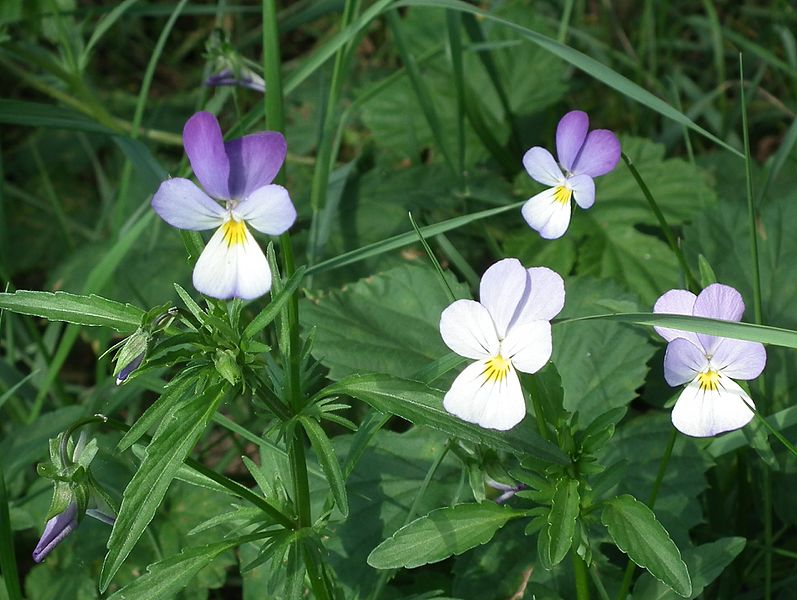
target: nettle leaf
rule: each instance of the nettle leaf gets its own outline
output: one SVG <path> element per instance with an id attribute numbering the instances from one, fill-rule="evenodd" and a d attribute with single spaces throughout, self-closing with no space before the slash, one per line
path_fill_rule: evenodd
<path id="1" fill-rule="evenodd" d="M 746 539 L 739 537 L 728 537 L 684 551 L 683 557 L 687 565 L 691 576 L 693 589 L 690 598 L 694 599 L 698 598 L 706 587 L 719 577 L 729 564 L 739 555 L 746 545 Z M 649 600 L 677 600 L 679 596 L 648 573 L 644 573 L 634 586 L 634 597 Z"/>
<path id="2" fill-rule="evenodd" d="M 646 569 L 652 575 L 683 597 L 689 597 L 692 592 L 692 585 L 687 567 L 681 557 L 680 551 L 653 513 L 646 505 L 629 495 L 622 495 L 606 502 L 600 520 L 607 528 L 610 535 L 620 550 L 627 554 L 636 564 Z"/>
<path id="3" fill-rule="evenodd" d="M 381 430 L 375 434 L 347 480 L 350 509 L 348 519 L 341 523 L 332 521 L 329 526 L 334 532 L 327 544 L 329 561 L 334 568 L 338 582 L 344 589 L 346 598 L 366 597 L 374 588 L 381 573 L 367 565 L 366 558 L 377 545 L 404 525 L 410 510 L 417 501 L 416 512 L 421 515 L 448 504 L 457 496 L 460 482 L 461 464 L 452 452 L 447 452 L 435 473 L 434 479 L 419 498 L 419 492 L 429 469 L 445 450 L 448 437 L 427 428 L 413 428 L 403 433 Z M 346 434 L 332 438 L 338 456 L 344 457 L 357 448 L 353 444 L 356 435 Z M 314 497 L 320 510 L 329 493 L 329 486 L 323 478 L 313 476 L 311 483 Z"/>
<path id="4" fill-rule="evenodd" d="M 583 427 L 608 409 L 626 406 L 636 397 L 636 391 L 644 383 L 648 368 L 646 364 L 655 351 L 645 330 L 618 323 L 586 321 L 554 325 L 553 361 L 561 377 L 564 390 L 564 405 L 569 412 L 579 412 L 579 423 Z M 605 302 L 627 302 L 632 309 L 636 304 L 635 298 L 619 284 L 612 281 L 587 278 L 574 278 L 566 280 L 566 303 L 560 317 L 571 317 L 610 312 Z"/>
<path id="5" fill-rule="evenodd" d="M 186 586 L 196 574 L 223 553 L 236 547 L 247 540 L 236 539 L 228 541 L 185 549 L 178 555 L 167 558 L 148 566 L 147 573 L 139 577 L 123 588 L 111 595 L 108 600 L 159 600 L 174 594 Z"/>
<path id="6" fill-rule="evenodd" d="M 302 323 L 305 328 L 316 327 L 316 336 L 312 351 L 314 357 L 330 369 L 329 377 L 335 381 L 351 374 L 370 372 L 386 373 L 400 377 L 410 376 L 433 361 L 449 353 L 440 336 L 438 327 L 440 315 L 449 302 L 445 289 L 433 269 L 414 265 L 405 265 L 357 282 L 312 302 L 303 302 L 301 313 Z M 449 275 L 448 280 L 454 291 L 460 297 L 468 296 L 467 288 Z"/>
<path id="7" fill-rule="evenodd" d="M 527 416 L 524 422 L 507 432 L 485 429 L 458 419 L 444 410 L 442 406 L 444 392 L 427 386 L 423 383 L 378 374 L 348 377 L 324 389 L 318 397 L 346 395 L 359 399 L 380 411 L 399 416 L 417 425 L 424 425 L 459 438 L 516 454 L 527 454 L 535 458 L 558 464 L 568 464 L 569 460 L 558 448 L 541 438 L 531 425 L 532 418 Z"/>
<path id="8" fill-rule="evenodd" d="M 394 535 L 383 542 L 372 551 L 368 558 L 368 564 L 378 569 L 411 568 L 443 560 L 453 555 L 458 555 L 470 549 L 489 541 L 508 520 L 519 517 L 525 514 L 489 502 L 481 504 L 464 504 L 437 509 L 399 529 Z"/>
<path id="9" fill-rule="evenodd" d="M 563 477 L 557 484 L 552 501 L 552 506 L 547 518 L 547 531 L 548 545 L 546 552 L 550 564 L 555 565 L 562 561 L 571 547 L 576 528 L 579 511 L 580 496 L 578 491 L 579 481 Z"/>
<path id="10" fill-rule="evenodd" d="M 165 416 L 164 421 L 147 448 L 146 456 L 133 478 L 125 489 L 120 510 L 107 544 L 108 550 L 100 576 L 99 587 L 104 591 L 154 516 L 170 485 L 189 453 L 205 429 L 224 396 L 224 387 L 213 386 Z"/>
<path id="11" fill-rule="evenodd" d="M 109 327 L 124 334 L 138 329 L 145 311 L 129 304 L 124 304 L 95 295 L 77 295 L 65 292 L 50 292 L 21 290 L 11 293 L 0 293 L 0 307 L 13 312 L 45 318 L 52 321 L 62 321 L 80 325 Z"/>

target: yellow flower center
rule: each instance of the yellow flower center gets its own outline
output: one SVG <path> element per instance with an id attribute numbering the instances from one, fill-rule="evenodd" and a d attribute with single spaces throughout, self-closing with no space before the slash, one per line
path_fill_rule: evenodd
<path id="1" fill-rule="evenodd" d="M 500 383 L 507 378 L 510 368 L 510 362 L 499 354 L 491 358 L 486 361 L 485 368 L 482 374 L 484 377 L 486 382 L 495 382 Z"/>
<path id="2" fill-rule="evenodd" d="M 713 370 L 709 370 L 698 374 L 697 378 L 701 391 L 717 391 L 720 378 L 719 373 Z"/>
<path id="3" fill-rule="evenodd" d="M 572 195 L 572 190 L 566 186 L 560 185 L 555 188 L 554 195 L 554 200 L 559 203 L 565 205 L 569 203 L 571 199 Z"/>
<path id="4" fill-rule="evenodd" d="M 246 237 L 246 226 L 244 222 L 231 219 L 222 224 L 223 235 L 223 239 L 227 244 L 229 248 L 239 244 L 244 244 Z"/>

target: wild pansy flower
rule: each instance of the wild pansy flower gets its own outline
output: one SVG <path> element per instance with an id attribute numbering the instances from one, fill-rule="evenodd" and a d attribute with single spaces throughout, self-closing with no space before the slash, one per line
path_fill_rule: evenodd
<path id="1" fill-rule="evenodd" d="M 568 228 L 571 215 L 571 198 L 583 209 L 591 208 L 595 199 L 595 186 L 593 178 L 606 174 L 613 170 L 619 161 L 621 152 L 620 143 L 616 135 L 609 130 L 599 129 L 588 132 L 589 117 L 584 111 L 571 111 L 562 117 L 557 127 L 556 141 L 558 165 L 549 151 L 541 147 L 533 147 L 524 154 L 523 163 L 529 175 L 538 182 L 551 187 L 527 200 L 522 209 L 522 215 L 529 225 L 547 239 L 560 238 Z"/>
<path id="2" fill-rule="evenodd" d="M 672 410 L 672 422 L 679 431 L 694 437 L 707 437 L 743 427 L 753 418 L 754 403 L 749 396 L 733 379 L 750 380 L 759 376 L 766 364 L 766 351 L 761 343 L 732 339 L 656 326 L 656 331 L 668 342 L 664 362 L 664 373 L 667 383 L 673 387 L 688 383 Z M 658 299 L 654 307 L 654 313 L 689 315 L 731 321 L 740 321 L 745 307 L 741 295 L 732 287 L 720 284 L 711 284 L 697 296 L 686 290 L 675 289 L 667 292 Z"/>
<path id="3" fill-rule="evenodd" d="M 556 272 L 543 267 L 525 269 L 517 259 L 509 258 L 495 263 L 483 275 L 480 286 L 480 301 L 458 300 L 443 310 L 440 322 L 441 336 L 448 347 L 459 355 L 475 360 L 456 379 L 444 398 L 444 409 L 462 419 L 489 429 L 509 430 L 522 420 L 526 413 L 525 399 L 516 370 L 533 374 L 548 362 L 552 351 L 551 320 L 563 308 L 565 295 L 563 280 Z"/>
<path id="4" fill-rule="evenodd" d="M 279 132 L 263 132 L 224 142 L 217 119 L 208 112 L 199 112 L 192 116 L 184 127 L 183 142 L 193 170 L 204 191 L 188 179 L 174 178 L 164 181 L 152 199 L 152 206 L 161 218 L 176 228 L 190 230 L 217 229 L 198 259 L 193 274 L 193 286 L 205 295 L 221 299 L 237 298 L 254 299 L 268 292 L 271 286 L 271 274 L 266 258 L 246 225 L 271 236 L 282 234 L 295 222 L 296 212 L 286 188 L 271 183 L 284 162 L 287 150 L 285 138 Z"/>

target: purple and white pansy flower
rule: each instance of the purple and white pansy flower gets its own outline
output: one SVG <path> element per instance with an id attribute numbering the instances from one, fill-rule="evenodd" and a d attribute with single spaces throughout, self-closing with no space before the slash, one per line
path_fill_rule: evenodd
<path id="1" fill-rule="evenodd" d="M 614 169 L 620 160 L 621 148 L 618 138 L 612 131 L 604 129 L 589 131 L 589 117 L 584 111 L 572 111 L 564 115 L 557 126 L 556 139 L 558 163 L 547 149 L 540 147 L 533 147 L 526 152 L 523 158 L 523 164 L 529 175 L 536 181 L 550 187 L 529 199 L 522 208 L 522 214 L 527 223 L 545 239 L 557 239 L 567 231 L 571 216 L 571 198 L 583 209 L 588 209 L 593 205 L 595 198 L 594 178 L 608 173 Z"/>
<path id="2" fill-rule="evenodd" d="M 281 235 L 295 222 L 296 212 L 286 188 L 271 183 L 285 160 L 287 146 L 284 137 L 279 132 L 263 132 L 224 142 L 219 124 L 212 114 L 199 111 L 188 120 L 183 130 L 183 143 L 193 170 L 203 189 L 185 178 L 172 178 L 163 182 L 153 197 L 152 206 L 162 219 L 176 228 L 188 230 L 216 230 L 197 261 L 193 274 L 193 286 L 205 295 L 221 299 L 239 298 L 254 299 L 268 292 L 271 286 L 271 273 L 265 256 L 246 225 L 268 235 Z"/>
<path id="3" fill-rule="evenodd" d="M 664 362 L 664 373 L 667 383 L 673 387 L 688 384 L 679 397 L 672 411 L 672 422 L 679 431 L 694 437 L 707 437 L 744 427 L 753 417 L 754 404 L 749 396 L 733 379 L 750 380 L 759 376 L 766 365 L 766 351 L 761 343 L 720 337 L 656 326 L 656 331 L 668 342 Z M 732 287 L 720 284 L 711 284 L 697 296 L 686 290 L 675 289 L 665 292 L 654 305 L 654 313 L 689 315 L 731 321 L 740 321 L 745 308 L 741 295 Z"/>
<path id="4" fill-rule="evenodd" d="M 526 414 L 526 404 L 517 371 L 533 374 L 547 363 L 552 353 L 551 320 L 564 306 L 565 293 L 563 279 L 552 270 L 542 267 L 526 269 L 517 259 L 509 258 L 495 263 L 483 275 L 480 286 L 480 301 L 457 300 L 443 311 L 440 321 L 441 336 L 448 347 L 459 355 L 475 360 L 454 381 L 443 402 L 445 410 L 466 421 L 491 429 L 508 430 L 520 422 Z"/>

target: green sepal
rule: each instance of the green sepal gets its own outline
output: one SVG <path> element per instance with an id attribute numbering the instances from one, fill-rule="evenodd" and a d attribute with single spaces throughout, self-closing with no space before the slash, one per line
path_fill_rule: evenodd
<path id="1" fill-rule="evenodd" d="M 132 363 L 140 358 L 142 362 L 146 355 L 151 337 L 151 334 L 141 329 L 129 336 L 115 357 L 115 367 L 112 375 L 116 377 L 126 368 Z"/>
<path id="2" fill-rule="evenodd" d="M 701 253 L 698 258 L 700 279 L 700 283 L 703 288 L 707 287 L 712 284 L 717 283 L 717 279 L 713 269 L 705 256 Z"/>
<path id="3" fill-rule="evenodd" d="M 79 524 L 85 515 L 91 494 L 91 489 L 87 476 L 81 483 L 73 483 L 71 487 L 77 506 L 77 520 Z"/>
<path id="4" fill-rule="evenodd" d="M 45 519 L 46 522 L 65 511 L 74 499 L 74 496 L 72 488 L 69 483 L 62 481 L 57 481 L 54 486 L 53 497 Z"/>
<path id="5" fill-rule="evenodd" d="M 214 364 L 218 373 L 233 386 L 237 384 L 241 377 L 241 372 L 236 359 L 236 352 L 228 349 L 226 350 L 217 349 L 214 358 Z"/>

